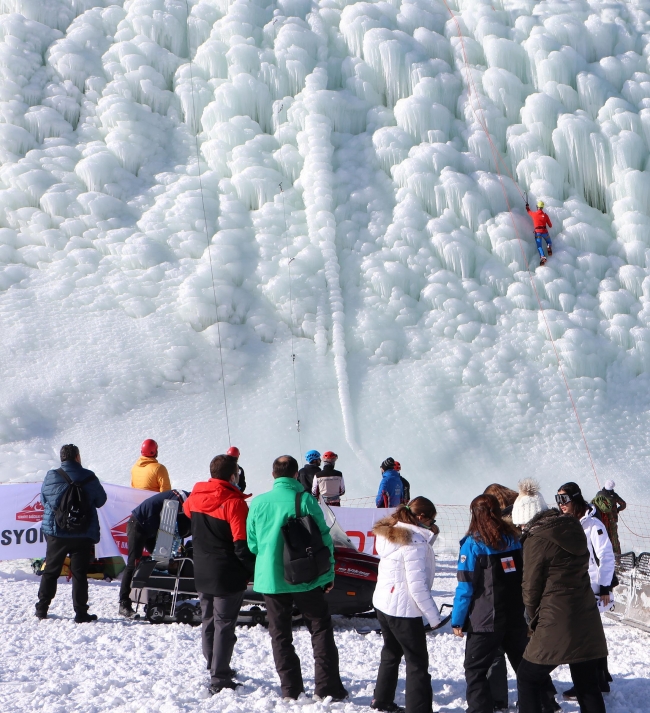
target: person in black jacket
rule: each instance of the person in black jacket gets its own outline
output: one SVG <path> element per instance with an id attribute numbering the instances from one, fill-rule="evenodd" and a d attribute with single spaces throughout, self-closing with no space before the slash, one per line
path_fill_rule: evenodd
<path id="1" fill-rule="evenodd" d="M 179 503 L 179 509 L 177 519 L 179 534 L 183 537 L 188 536 L 190 528 L 189 521 L 182 511 L 182 504 L 187 498 L 188 492 L 180 490 L 171 490 L 159 493 L 145 500 L 133 510 L 127 525 L 128 550 L 127 565 L 122 575 L 119 597 L 119 615 L 129 618 L 135 616 L 130 597 L 132 580 L 138 561 L 142 556 L 145 548 L 151 553 L 153 553 L 160 524 L 162 510 L 165 502 L 171 499 L 176 499 Z"/>
<path id="2" fill-rule="evenodd" d="M 236 640 L 235 629 L 245 590 L 253 574 L 255 559 L 248 547 L 246 532 L 248 509 L 245 496 L 237 486 L 237 460 L 232 456 L 218 455 L 210 463 L 210 481 L 196 484 L 183 507 L 185 513 L 191 520 L 195 585 L 199 593 L 202 615 L 202 648 L 211 676 L 210 694 L 215 694 L 225 688 L 235 689 L 238 684 L 233 681 L 234 674 L 230 663 Z"/>
<path id="3" fill-rule="evenodd" d="M 106 492 L 93 472 L 82 467 L 79 450 L 75 444 L 66 444 L 60 450 L 61 468 L 48 471 L 41 489 L 41 501 L 44 507 L 42 530 L 47 539 L 46 564 L 41 577 L 35 614 L 38 619 L 47 619 L 49 606 L 57 591 L 57 583 L 65 558 L 69 553 L 72 578 L 72 596 L 76 623 L 85 623 L 97 620 L 97 615 L 88 614 L 88 587 L 87 574 L 94 550 L 94 545 L 100 541 L 100 530 L 97 512 L 107 501 Z M 66 477 L 82 487 L 87 501 L 87 525 L 84 531 L 71 533 L 60 528 L 56 521 L 56 510 L 69 485 Z"/>
<path id="4" fill-rule="evenodd" d="M 246 489 L 246 482 L 244 469 L 239 465 L 240 449 L 236 446 L 232 446 L 226 451 L 226 455 L 234 457 L 237 461 L 238 475 L 238 479 L 236 483 L 237 487 L 244 493 Z"/>
<path id="5" fill-rule="evenodd" d="M 302 485 L 306 492 L 311 493 L 312 491 L 314 477 L 320 473 L 321 473 L 321 454 L 316 450 L 311 450 L 306 453 L 305 458 L 307 462 L 305 466 L 298 471 L 298 480 Z"/>

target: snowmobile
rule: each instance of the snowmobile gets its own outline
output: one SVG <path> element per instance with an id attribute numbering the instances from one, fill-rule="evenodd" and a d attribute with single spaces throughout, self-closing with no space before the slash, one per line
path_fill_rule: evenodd
<path id="1" fill-rule="evenodd" d="M 152 623 L 176 622 L 196 625 L 200 624 L 201 614 L 194 579 L 192 541 L 174 544 L 174 527 L 178 505 L 176 501 L 169 500 L 165 504 L 161 518 L 161 526 L 152 557 L 141 560 L 135 571 L 132 584 L 132 598 L 136 604 L 136 611 L 144 604 L 144 618 Z M 334 587 L 326 596 L 331 614 L 349 616 L 366 615 L 372 611 L 372 598 L 376 584 L 379 561 L 377 557 L 359 552 L 340 526 L 329 507 L 322 505 L 323 511 L 334 543 L 335 572 Z M 237 623 L 253 626 L 266 623 L 266 614 L 262 595 L 254 591 L 250 582 Z M 296 622 L 301 618 L 297 611 L 293 616 Z"/>

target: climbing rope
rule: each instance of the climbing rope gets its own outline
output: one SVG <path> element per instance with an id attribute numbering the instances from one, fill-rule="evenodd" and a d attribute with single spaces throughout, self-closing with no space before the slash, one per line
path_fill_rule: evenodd
<path id="1" fill-rule="evenodd" d="M 198 131 L 195 134 L 195 145 L 196 151 L 198 176 L 202 207 L 209 260 L 213 295 L 215 307 L 215 314 L 217 329 L 219 360 L 220 364 L 222 388 L 228 440 L 229 447 L 232 445 L 229 421 L 228 405 L 227 400 L 221 335 L 218 311 L 218 302 L 214 274 L 214 270 L 211 249 L 211 240 L 208 228 L 207 213 L 205 205 L 201 168 L 201 161 Z M 186 24 L 186 30 L 190 77 L 190 81 L 192 102 L 192 113 L 194 114 L 196 110 L 193 76 L 193 66 L 191 53 L 189 27 L 189 19 L 190 15 L 189 0 L 186 0 L 187 17 Z"/>
<path id="2" fill-rule="evenodd" d="M 490 135 L 478 92 L 475 85 L 467 55 L 461 28 L 457 18 L 449 6 L 447 0 L 443 1 L 456 27 L 462 51 L 465 68 L 467 74 L 468 96 L 471 109 L 478 123 L 486 134 L 494 160 L 496 170 L 513 227 L 515 231 L 526 269 L 556 358 L 561 376 L 567 391 L 593 473 L 600 490 L 600 482 L 592 455 L 589 447 L 579 415 L 552 332 L 536 286 L 533 274 L 525 254 L 524 244 L 518 229 L 503 180 L 499 164 L 503 165 L 523 200 L 524 195 L 518 185 L 504 160 L 501 158 L 499 150 L 494 144 Z M 478 115 L 472 100 L 472 89 L 481 115 Z"/>
<path id="3" fill-rule="evenodd" d="M 289 323 L 291 347 L 292 369 L 294 389 L 297 434 L 299 443 L 299 452 L 302 456 L 301 433 L 297 386 L 296 371 L 295 367 L 296 357 L 294 345 L 293 322 L 292 293 L 292 285 L 291 264 L 295 258 L 289 257 L 289 248 L 290 248 L 286 216 L 284 194 L 282 183 L 279 184 L 282 206 L 288 265 L 289 287 L 289 306 L 290 310 Z"/>

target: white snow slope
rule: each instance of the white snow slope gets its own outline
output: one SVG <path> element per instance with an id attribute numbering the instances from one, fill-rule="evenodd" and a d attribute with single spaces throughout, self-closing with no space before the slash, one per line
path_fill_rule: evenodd
<path id="1" fill-rule="evenodd" d="M 640 476 L 647 459 L 650 397 L 650 2 L 620 1 L 434 0 L 351 2 L 344 0 L 125 0 L 0 0 L 0 306 L 1 324 L 0 479 L 17 481 L 41 478 L 61 442 L 78 442 L 86 464 L 104 478 L 125 484 L 142 438 L 156 437 L 176 485 L 188 485 L 207 474 L 207 461 L 231 442 L 239 446 L 254 489 L 260 489 L 275 455 L 312 448 L 337 450 L 353 495 L 373 491 L 377 464 L 389 454 L 401 460 L 409 479 L 448 501 L 469 499 L 468 486 L 528 474 L 595 485 L 544 317 L 553 336 L 601 478 L 625 476 L 625 493 L 648 494 Z M 540 269 L 520 190 L 545 201 L 553 223 L 554 256 Z"/>
<path id="2" fill-rule="evenodd" d="M 28 562 L 0 564 L 0 598 L 4 605 L 0 614 L 0 670 L 0 696 L 3 713 L 186 713 L 197 711 L 222 711 L 226 713 L 277 712 L 323 713 L 331 711 L 354 713 L 368 712 L 376 677 L 382 640 L 379 634 L 360 635 L 354 627 L 376 627 L 376 620 L 335 618 L 335 635 L 340 654 L 342 679 L 351 696 L 346 703 L 315 703 L 311 698 L 314 689 L 313 666 L 309 636 L 304 627 L 293 630 L 308 696 L 293 704 L 283 703 L 272 657 L 269 632 L 260 626 L 249 629 L 239 626 L 233 662 L 243 686 L 235 692 L 227 691 L 211 698 L 206 691 L 210 680 L 201 654 L 200 629 L 178 624 L 153 626 L 143 621 L 125 621 L 117 616 L 118 584 L 90 583 L 90 609 L 100 616 L 97 624 L 74 625 L 69 583 L 61 581 L 50 611 L 54 618 L 39 623 L 33 615 L 39 578 L 25 572 Z M 650 694 L 650 634 L 603 619 L 609 647 L 609 667 L 615 680 L 605 702 L 609 713 L 647 713 Z M 453 636 L 448 624 L 441 632 L 427 635 L 435 710 L 445 713 L 460 713 L 465 710 L 465 684 L 463 668 L 464 642 Z M 452 600 L 456 568 L 455 559 L 440 561 L 433 591 L 439 603 Z M 552 674 L 558 693 L 571 687 L 569 667 L 563 665 Z M 517 697 L 514 675 L 510 669 L 509 680 L 511 711 Z M 404 669 L 402 665 L 396 701 L 404 705 Z M 578 713 L 577 702 L 562 702 L 563 713 Z"/>

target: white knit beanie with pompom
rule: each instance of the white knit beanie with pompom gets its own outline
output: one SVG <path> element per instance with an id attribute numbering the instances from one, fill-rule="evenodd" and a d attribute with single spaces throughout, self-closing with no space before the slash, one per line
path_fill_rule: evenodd
<path id="1" fill-rule="evenodd" d="M 540 490 L 539 482 L 531 478 L 527 478 L 519 482 L 519 494 L 513 506 L 512 513 L 512 522 L 517 526 L 522 526 L 528 523 L 539 513 L 549 509 Z"/>

